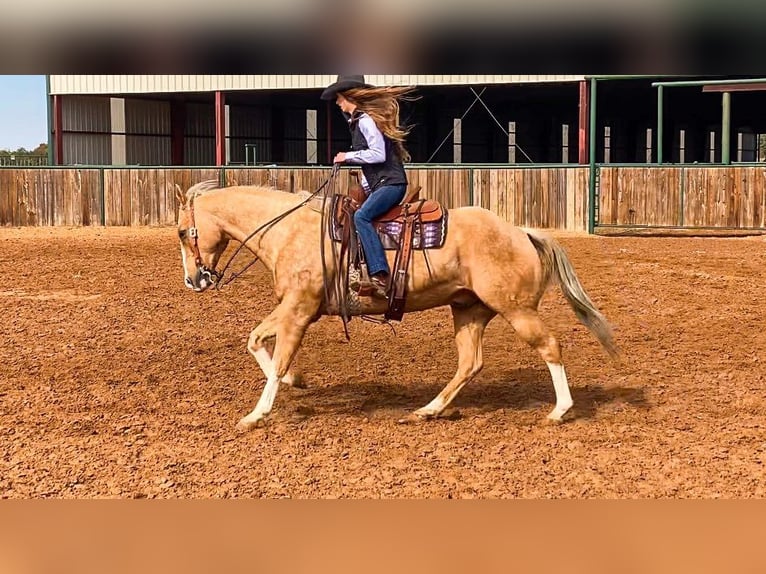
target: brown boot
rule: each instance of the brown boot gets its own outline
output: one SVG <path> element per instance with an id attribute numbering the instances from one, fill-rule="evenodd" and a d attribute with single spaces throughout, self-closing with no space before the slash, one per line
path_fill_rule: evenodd
<path id="1" fill-rule="evenodd" d="M 383 299 L 387 299 L 387 278 L 378 276 L 373 276 L 371 279 L 370 284 L 372 292 L 372 296 L 376 298 Z"/>
<path id="2" fill-rule="evenodd" d="M 349 288 L 361 296 L 369 296 L 382 299 L 387 299 L 387 278 L 384 276 L 375 276 L 367 281 L 357 278 L 349 282 Z"/>

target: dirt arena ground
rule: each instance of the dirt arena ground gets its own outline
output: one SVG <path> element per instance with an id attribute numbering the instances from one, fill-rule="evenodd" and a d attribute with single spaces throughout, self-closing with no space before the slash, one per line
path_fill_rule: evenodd
<path id="1" fill-rule="evenodd" d="M 2 344 L 0 351 L 0 496 L 13 498 L 324 497 L 524 497 L 529 498 L 764 497 L 766 453 L 766 317 L 763 302 L 766 273 L 766 243 L 762 239 L 616 238 L 561 235 L 586 289 L 615 326 L 623 362 L 612 363 L 555 290 L 545 297 L 541 312 L 562 343 L 578 418 L 559 427 L 541 424 L 555 396 L 545 364 L 498 318 L 490 324 L 485 341 L 485 370 L 459 395 L 448 418 L 413 426 L 396 424 L 401 416 L 427 403 L 451 377 L 457 363 L 448 308 L 406 316 L 395 337 L 387 327 L 354 320 L 347 343 L 339 320 L 327 317 L 311 327 L 295 363 L 309 386 L 305 389 L 281 388 L 269 427 L 241 434 L 234 424 L 256 404 L 264 380 L 245 347 L 248 333 L 274 306 L 269 277 L 260 265 L 225 290 L 196 295 L 184 289 L 175 229 L 47 229 L 0 229 Z"/>

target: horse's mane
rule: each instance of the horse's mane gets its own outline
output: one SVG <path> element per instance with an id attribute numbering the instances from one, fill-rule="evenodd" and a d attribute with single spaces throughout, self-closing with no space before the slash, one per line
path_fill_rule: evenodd
<path id="1" fill-rule="evenodd" d="M 221 187 L 218 180 L 206 180 L 195 184 L 188 189 L 185 194 L 187 202 L 211 190 Z"/>
<path id="2" fill-rule="evenodd" d="M 232 186 L 221 186 L 218 180 L 206 180 L 195 184 L 188 189 L 185 194 L 187 202 L 193 199 L 206 194 L 214 190 L 224 189 Z M 236 187 L 245 187 L 250 188 L 249 191 L 260 192 L 279 192 L 283 194 L 294 195 L 271 186 L 249 185 L 247 186 L 233 186 Z"/>

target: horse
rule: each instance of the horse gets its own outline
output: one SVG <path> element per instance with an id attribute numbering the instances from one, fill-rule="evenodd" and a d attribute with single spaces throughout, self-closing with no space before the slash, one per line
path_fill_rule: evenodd
<path id="1" fill-rule="evenodd" d="M 539 231 L 513 226 L 485 208 L 471 206 L 449 209 L 447 235 L 442 248 L 415 251 L 412 256 L 405 313 L 412 313 L 447 305 L 451 307 L 458 358 L 457 373 L 431 402 L 406 416 L 402 422 L 418 422 L 439 417 L 467 383 L 483 370 L 482 343 L 485 328 L 497 314 L 511 325 L 517 336 L 537 351 L 549 370 L 555 392 L 555 404 L 545 422 L 560 423 L 574 406 L 558 342 L 537 312 L 542 297 L 550 285 L 557 284 L 580 322 L 585 325 L 612 358 L 618 357 L 612 328 L 585 291 L 565 250 L 555 239 Z M 302 195 L 262 186 L 237 186 L 221 187 L 215 181 L 195 184 L 184 193 L 177 187 L 179 237 L 185 286 L 200 294 L 216 284 L 220 278 L 215 268 L 231 240 L 250 250 L 272 274 L 277 306 L 249 335 L 247 347 L 267 379 L 256 407 L 236 424 L 239 430 L 250 430 L 267 422 L 280 384 L 295 385 L 298 379 L 289 369 L 308 327 L 323 316 L 338 315 L 338 308 L 327 298 L 326 278 L 337 273 L 333 259 L 322 256 L 332 248 L 332 239 L 323 232 L 323 210 L 313 208 Z M 388 301 L 363 296 L 353 315 L 379 315 L 385 312 Z M 268 350 L 267 343 L 273 343 L 273 353 Z M 390 264 L 394 255 L 387 251 Z"/>

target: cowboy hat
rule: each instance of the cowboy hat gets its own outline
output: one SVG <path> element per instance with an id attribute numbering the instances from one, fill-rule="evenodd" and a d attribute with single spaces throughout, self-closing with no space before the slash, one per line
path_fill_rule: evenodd
<path id="1" fill-rule="evenodd" d="M 337 93 L 340 92 L 355 88 L 368 88 L 373 86 L 366 83 L 365 80 L 364 75 L 338 75 L 336 81 L 324 90 L 321 95 L 321 100 L 331 100 L 335 99 Z"/>

